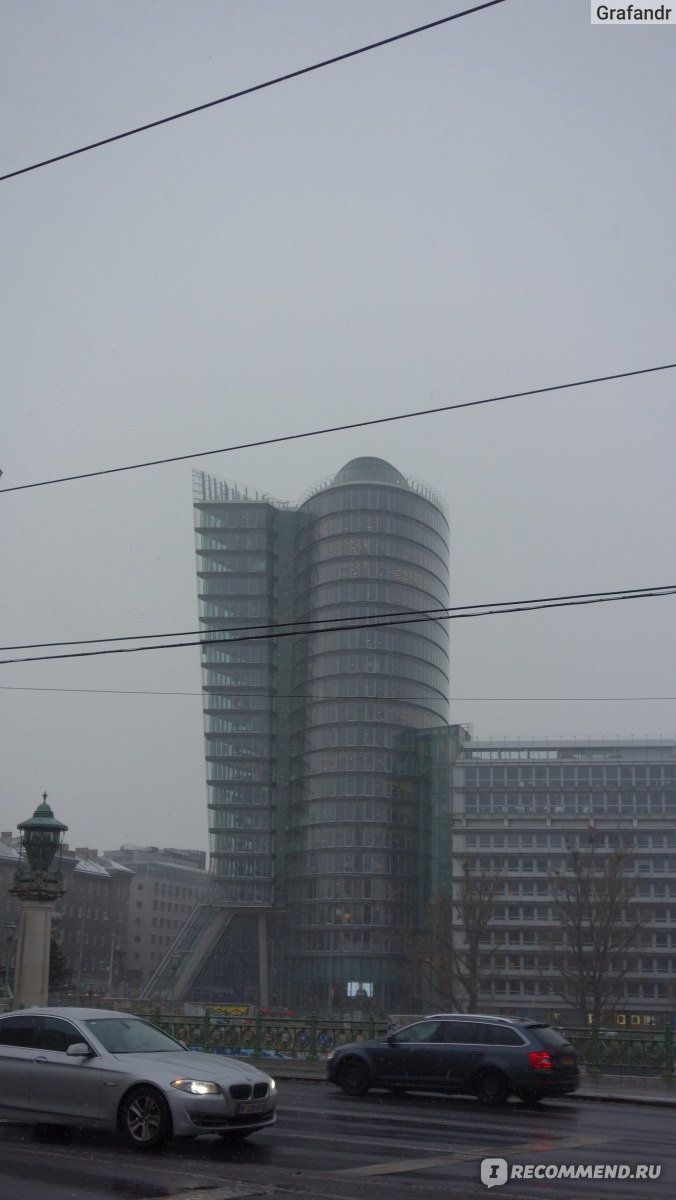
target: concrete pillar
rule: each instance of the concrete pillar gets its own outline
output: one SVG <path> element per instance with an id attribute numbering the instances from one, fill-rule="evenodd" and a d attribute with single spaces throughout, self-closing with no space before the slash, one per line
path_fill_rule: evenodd
<path id="1" fill-rule="evenodd" d="M 17 1009 L 35 1005 L 44 1007 L 48 1002 L 48 988 L 51 924 L 53 901 L 45 901 L 24 899 L 21 903 L 14 984 L 13 1007 Z"/>

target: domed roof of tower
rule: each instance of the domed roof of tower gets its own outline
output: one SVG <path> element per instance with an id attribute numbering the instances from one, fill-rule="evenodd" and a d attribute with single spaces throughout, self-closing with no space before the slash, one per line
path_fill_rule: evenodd
<path id="1" fill-rule="evenodd" d="M 359 457 L 351 460 L 341 468 L 333 480 L 333 484 L 361 483 L 374 482 L 387 483 L 405 487 L 409 487 L 408 481 L 398 470 L 385 460 L 374 457 Z"/>

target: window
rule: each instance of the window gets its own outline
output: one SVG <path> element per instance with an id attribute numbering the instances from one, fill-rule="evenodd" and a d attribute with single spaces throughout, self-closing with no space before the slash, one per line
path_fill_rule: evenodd
<path id="1" fill-rule="evenodd" d="M 34 1047 L 36 1043 L 35 1039 L 36 1021 L 35 1017 L 21 1016 L 15 1016 L 0 1021 L 0 1045 L 7 1045 L 21 1047 Z"/>
<path id="2" fill-rule="evenodd" d="M 439 1040 L 437 1036 L 439 1030 L 440 1022 L 436 1021 L 423 1021 L 399 1031 L 391 1037 L 392 1044 L 428 1043 Z"/>
<path id="3" fill-rule="evenodd" d="M 37 1039 L 37 1045 L 39 1049 L 64 1053 L 70 1045 L 83 1042 L 83 1035 L 69 1022 L 61 1018 L 51 1017 L 46 1017 L 42 1019 Z"/>
<path id="4" fill-rule="evenodd" d="M 475 1044 L 481 1041 L 480 1027 L 476 1022 L 464 1021 L 448 1021 L 442 1023 L 439 1040 L 446 1043 L 461 1044 Z"/>
<path id="5" fill-rule="evenodd" d="M 487 1024 L 483 1026 L 484 1042 L 491 1045 L 524 1045 L 524 1040 L 517 1030 L 509 1026 Z"/>

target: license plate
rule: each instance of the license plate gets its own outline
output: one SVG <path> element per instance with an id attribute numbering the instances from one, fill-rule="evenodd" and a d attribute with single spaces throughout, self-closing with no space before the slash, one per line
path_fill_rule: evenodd
<path id="1" fill-rule="evenodd" d="M 237 1103 L 236 1108 L 236 1115 L 243 1115 L 255 1113 L 261 1113 L 265 1111 L 266 1105 L 266 1101 L 262 1100 L 257 1100 L 251 1101 Z"/>
<path id="2" fill-rule="evenodd" d="M 559 1057 L 559 1061 L 561 1065 L 569 1066 L 574 1064 L 574 1056 L 570 1055 L 564 1055 Z"/>

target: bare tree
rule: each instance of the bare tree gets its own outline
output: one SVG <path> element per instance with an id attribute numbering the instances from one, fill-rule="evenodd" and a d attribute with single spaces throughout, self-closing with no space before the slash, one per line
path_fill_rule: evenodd
<path id="1" fill-rule="evenodd" d="M 497 889 L 501 881 L 497 875 L 482 872 L 472 873 L 467 863 L 463 865 L 463 877 L 455 907 L 458 921 L 461 942 L 455 946 L 455 977 L 464 995 L 466 1011 L 477 1012 L 480 991 L 497 946 L 492 944 L 488 949 L 481 949 L 495 913 L 495 898 Z"/>
<path id="2" fill-rule="evenodd" d="M 479 994 L 496 946 L 482 949 L 495 909 L 494 899 L 500 879 L 496 875 L 480 873 L 473 874 L 466 863 L 455 901 L 446 890 L 439 891 L 428 904 L 422 928 L 404 930 L 401 937 L 402 950 L 407 964 L 414 997 L 422 1007 L 471 1011 L 476 1011 Z"/>
<path id="3" fill-rule="evenodd" d="M 422 925 L 418 927 L 407 927 L 401 931 L 400 941 L 413 1009 L 431 1009 L 449 1006 L 455 1007 L 453 967 L 454 958 L 453 935 L 453 907 L 451 899 L 446 891 L 442 890 L 435 894 L 426 909 Z"/>
<path id="4" fill-rule="evenodd" d="M 594 829 L 590 828 L 586 847 L 568 847 L 568 859 L 563 870 L 556 872 L 554 882 L 554 917 L 557 928 L 550 937 L 548 948 L 558 977 L 553 986 L 561 997 L 585 1018 L 589 1015 L 594 1023 L 600 1024 L 623 994 L 625 978 L 632 965 L 632 952 L 638 945 L 642 926 L 633 904 L 636 892 L 636 880 L 627 873 L 630 866 L 629 850 L 618 843 L 608 851 L 602 850 Z"/>

